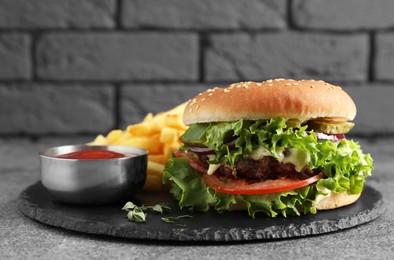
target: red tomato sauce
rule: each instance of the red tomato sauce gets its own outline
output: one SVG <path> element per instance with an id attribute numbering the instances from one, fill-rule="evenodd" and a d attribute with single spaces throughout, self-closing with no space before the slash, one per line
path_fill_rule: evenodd
<path id="1" fill-rule="evenodd" d="M 127 157 L 129 157 L 124 154 L 106 150 L 81 150 L 83 151 L 79 151 L 58 155 L 57 158 L 74 159 L 86 160 L 105 159 L 110 159 Z"/>

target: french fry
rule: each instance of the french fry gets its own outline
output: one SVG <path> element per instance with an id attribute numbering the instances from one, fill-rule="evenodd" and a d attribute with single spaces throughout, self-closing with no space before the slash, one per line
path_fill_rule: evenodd
<path id="1" fill-rule="evenodd" d="M 165 191 L 170 189 L 170 186 L 167 184 L 163 184 L 162 181 L 162 176 L 158 175 L 147 174 L 147 177 L 145 183 L 143 187 L 143 190 L 148 191 Z"/>
<path id="2" fill-rule="evenodd" d="M 160 134 L 154 134 L 156 135 L 152 135 L 149 139 L 149 144 L 147 148 L 146 148 L 149 152 L 153 154 L 157 154 L 161 153 L 163 144 L 160 141 Z"/>
<path id="3" fill-rule="evenodd" d="M 127 132 L 134 136 L 148 136 L 158 132 L 160 132 L 155 130 L 154 127 L 154 123 L 150 122 L 144 122 L 137 124 L 133 125 L 129 125 L 127 128 Z"/>
<path id="4" fill-rule="evenodd" d="M 149 151 L 148 157 L 147 176 L 143 190 L 148 191 L 164 191 L 169 189 L 169 185 L 163 185 L 162 180 L 164 166 L 165 162 L 169 159 L 172 153 L 180 147 L 179 137 L 185 132 L 187 128 L 182 121 L 182 117 L 186 102 L 168 111 L 159 113 L 155 115 L 151 113 L 147 114 L 143 120 L 136 124 L 130 125 L 124 130 L 112 130 L 105 136 L 99 135 L 88 145 L 120 145 L 140 147 Z"/>
<path id="5" fill-rule="evenodd" d="M 162 113 L 157 114 L 154 118 L 152 122 L 153 131 L 160 133 L 163 127 L 165 127 L 165 119 L 166 115 L 162 112 Z"/>
<path id="6" fill-rule="evenodd" d="M 168 127 L 174 128 L 180 130 L 184 132 L 187 128 L 183 123 L 182 120 L 182 116 L 179 114 L 170 114 L 166 116 L 165 121 L 165 125 Z"/>
<path id="7" fill-rule="evenodd" d="M 92 142 L 88 143 L 88 145 L 107 145 L 107 139 L 102 135 L 98 135 Z"/>
<path id="8" fill-rule="evenodd" d="M 160 142 L 163 143 L 167 144 L 171 144 L 176 142 L 178 138 L 178 132 L 176 129 L 167 127 L 163 127 L 163 128 L 160 135 Z"/>
<path id="9" fill-rule="evenodd" d="M 133 146 L 142 148 L 148 150 L 150 149 L 148 149 L 150 145 L 150 141 L 149 137 L 141 136 L 133 136 L 128 139 L 128 140 L 123 143 L 123 145 L 129 146 Z"/>
<path id="10" fill-rule="evenodd" d="M 164 160 L 166 161 L 170 159 L 172 152 L 178 149 L 179 147 L 179 145 L 177 144 L 165 144 L 164 147 Z"/>
<path id="11" fill-rule="evenodd" d="M 157 175 L 162 176 L 162 172 L 164 168 L 164 164 L 154 162 L 150 161 L 148 161 L 147 170 L 151 175 Z"/>
<path id="12" fill-rule="evenodd" d="M 115 145 L 126 145 L 127 141 L 132 137 L 127 131 L 123 131 L 122 136 L 116 141 Z"/>
<path id="13" fill-rule="evenodd" d="M 150 162 L 154 162 L 158 163 L 163 164 L 165 163 L 165 159 L 163 154 L 149 154 L 149 160 Z"/>
<path id="14" fill-rule="evenodd" d="M 106 139 L 107 139 L 107 144 L 115 144 L 120 137 L 122 136 L 123 132 L 122 130 L 113 130 L 109 132 Z"/>
<path id="15" fill-rule="evenodd" d="M 143 122 L 148 122 L 152 121 L 154 117 L 152 113 L 148 113 L 143 120 Z"/>

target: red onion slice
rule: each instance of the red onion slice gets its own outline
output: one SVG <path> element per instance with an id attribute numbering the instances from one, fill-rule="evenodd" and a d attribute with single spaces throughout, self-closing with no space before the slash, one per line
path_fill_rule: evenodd
<path id="1" fill-rule="evenodd" d="M 209 148 L 203 147 L 188 146 L 188 149 L 192 152 L 203 155 L 215 154 L 215 151 Z"/>
<path id="2" fill-rule="evenodd" d="M 235 148 L 235 144 L 236 140 L 233 140 L 233 141 L 226 144 L 224 145 L 227 145 L 229 149 L 234 149 Z"/>
<path id="3" fill-rule="evenodd" d="M 215 154 L 215 151 L 209 148 L 205 147 L 188 146 L 188 149 L 192 152 L 203 155 Z M 235 140 L 234 140 L 231 142 L 224 145 L 227 145 L 229 149 L 234 149 L 235 147 Z"/>
<path id="4" fill-rule="evenodd" d="M 318 139 L 323 140 L 339 141 L 344 139 L 346 138 L 345 134 L 326 134 L 318 132 L 316 134 Z"/>

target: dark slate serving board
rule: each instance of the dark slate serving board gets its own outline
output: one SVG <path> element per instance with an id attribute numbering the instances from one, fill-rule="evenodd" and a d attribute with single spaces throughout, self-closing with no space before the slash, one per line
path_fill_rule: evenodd
<path id="1" fill-rule="evenodd" d="M 372 188 L 367 186 L 359 200 L 355 203 L 349 206 L 329 211 L 320 211 L 314 215 L 307 215 L 299 217 L 278 218 L 272 219 L 262 215 L 256 215 L 255 219 L 250 218 L 246 212 L 228 212 L 222 215 L 213 211 L 192 213 L 193 217 L 182 221 L 183 226 L 163 222 L 159 213 L 148 212 L 147 223 L 136 223 L 127 220 L 126 213 L 120 209 L 124 205 L 117 205 L 88 207 L 76 206 L 58 203 L 53 200 L 39 181 L 21 193 L 18 200 L 18 207 L 27 216 L 38 221 L 49 225 L 86 233 L 136 239 L 164 240 L 175 241 L 235 241 L 279 239 L 321 234 L 353 227 L 370 221 L 381 215 L 384 210 L 381 193 Z M 167 194 L 155 194 L 145 194 L 143 204 L 148 205 L 153 205 L 160 202 L 169 202 L 172 210 L 163 216 L 177 216 L 191 213 L 187 211 L 180 211 L 176 202 Z"/>

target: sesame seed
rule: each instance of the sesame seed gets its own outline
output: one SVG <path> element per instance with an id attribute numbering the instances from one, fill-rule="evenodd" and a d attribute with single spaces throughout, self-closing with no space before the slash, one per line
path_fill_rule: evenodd
<path id="1" fill-rule="evenodd" d="M 269 87 L 272 87 L 274 85 L 272 84 L 268 84 Z"/>
<path id="2" fill-rule="evenodd" d="M 197 94 L 200 96 L 203 94 L 201 93 Z"/>
<path id="3" fill-rule="evenodd" d="M 292 84 L 295 86 L 300 85 L 298 84 L 300 83 L 296 82 Z"/>
<path id="4" fill-rule="evenodd" d="M 289 86 L 293 85 L 291 84 L 293 83 L 287 83 L 284 85 Z"/>
<path id="5" fill-rule="evenodd" d="M 213 90 L 212 89 L 208 89 L 207 92 L 213 92 Z"/>
<path id="6" fill-rule="evenodd" d="M 328 89 L 333 90 L 336 88 L 333 86 L 332 86 Z"/>
<path id="7" fill-rule="evenodd" d="M 209 93 L 208 96 L 212 96 L 212 93 Z"/>
<path id="8" fill-rule="evenodd" d="M 228 89 L 224 89 L 225 94 L 226 93 L 230 92 L 230 90 Z"/>
<path id="9" fill-rule="evenodd" d="M 270 83 L 274 81 L 271 79 L 267 80 L 266 82 Z"/>
<path id="10" fill-rule="evenodd" d="M 193 109 L 191 108 L 190 107 L 189 112 L 193 112 Z"/>
<path id="11" fill-rule="evenodd" d="M 205 101 L 206 98 L 202 98 L 201 101 Z"/>
<path id="12" fill-rule="evenodd" d="M 260 83 L 256 83 L 256 85 L 260 87 L 261 86 L 263 85 Z"/>
<path id="13" fill-rule="evenodd" d="M 316 86 L 312 85 L 311 84 L 310 88 L 314 88 Z"/>
<path id="14" fill-rule="evenodd" d="M 198 110 L 200 106 L 198 105 L 196 105 L 195 109 Z"/>

